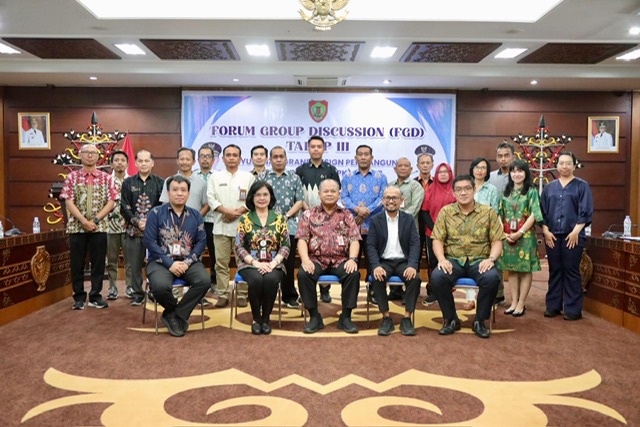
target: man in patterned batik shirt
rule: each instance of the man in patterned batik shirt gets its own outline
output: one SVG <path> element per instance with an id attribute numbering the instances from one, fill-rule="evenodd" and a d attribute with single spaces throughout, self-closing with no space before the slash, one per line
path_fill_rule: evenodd
<path id="1" fill-rule="evenodd" d="M 96 165 L 99 158 L 99 150 L 94 144 L 84 144 L 79 151 L 82 167 L 68 174 L 64 183 L 60 197 L 65 200 L 65 205 L 68 212 L 67 232 L 70 237 L 70 268 L 74 299 L 73 310 L 83 310 L 87 294 L 84 288 L 84 281 L 85 259 L 88 251 L 91 265 L 91 288 L 88 306 L 101 309 L 109 306 L 101 297 L 107 248 L 108 214 L 114 208 L 117 195 L 117 190 L 110 175 L 98 169 Z"/>
<path id="2" fill-rule="evenodd" d="M 116 285 L 118 270 L 118 263 L 120 252 L 122 249 L 125 262 L 125 282 L 127 287 L 131 286 L 131 270 L 130 266 L 126 261 L 125 238 L 125 232 L 126 222 L 121 213 L 121 192 L 123 181 L 127 178 L 128 156 L 124 151 L 114 151 L 111 155 L 112 178 L 116 187 L 118 192 L 114 209 L 108 214 L 109 227 L 107 238 L 107 264 L 106 268 L 109 279 L 109 288 L 107 296 L 107 300 L 116 300 L 118 296 L 118 290 Z"/>
<path id="3" fill-rule="evenodd" d="M 370 220 L 372 216 L 382 211 L 382 195 L 387 186 L 387 178 L 380 170 L 372 172 L 371 167 L 373 159 L 372 148 L 367 145 L 361 145 L 356 148 L 355 160 L 358 164 L 358 169 L 354 172 L 349 171 L 343 179 L 341 196 L 343 205 L 352 213 L 359 228 L 362 239 L 360 247 L 360 257 L 359 267 L 367 269 L 367 276 L 369 276 L 368 261 L 364 255 L 366 251 L 366 244 Z M 375 304 L 376 300 L 372 296 L 372 289 L 369 289 L 370 297 Z"/>
<path id="4" fill-rule="evenodd" d="M 203 219 L 199 211 L 186 205 L 190 188 L 190 181 L 182 175 L 175 175 L 167 178 L 166 185 L 169 202 L 156 207 L 149 212 L 147 225 L 144 232 L 144 243 L 149 252 L 147 267 L 147 274 L 151 291 L 155 299 L 164 309 L 161 319 L 172 336 L 182 337 L 189 327 L 188 320 L 193 310 L 210 288 L 209 276 L 200 259 L 206 244 L 206 236 Z M 173 294 L 173 281 L 179 277 L 188 284 L 189 288 L 179 302 Z"/>
<path id="5" fill-rule="evenodd" d="M 351 319 L 351 312 L 356 306 L 360 280 L 360 274 L 358 270 L 359 236 L 358 227 L 351 213 L 337 204 L 340 197 L 340 187 L 337 181 L 328 178 L 320 183 L 319 195 L 321 204 L 304 212 L 297 231 L 298 251 L 301 261 L 301 267 L 298 272 L 298 281 L 301 297 L 310 316 L 309 322 L 304 328 L 304 333 L 314 333 L 323 328 L 324 324 L 317 307 L 317 298 L 316 285 L 320 276 L 325 274 L 338 276 L 342 287 L 342 312 L 336 327 L 348 333 L 357 333 L 358 329 Z"/>
<path id="6" fill-rule="evenodd" d="M 297 240 L 295 237 L 298 227 L 297 214 L 301 210 L 304 200 L 304 194 L 301 181 L 299 176 L 293 172 L 286 170 L 287 161 L 287 157 L 285 149 L 279 146 L 272 148 L 270 155 L 272 170 L 267 171 L 264 175 L 258 177 L 258 179 L 262 179 L 271 184 L 276 199 L 276 203 L 273 209 L 277 212 L 285 216 L 289 232 L 291 250 L 288 257 L 285 262 L 286 274 L 283 279 L 281 284 L 282 290 L 282 298 L 289 308 L 299 308 L 298 294 L 295 288 L 294 279 L 294 274 Z"/>
<path id="7" fill-rule="evenodd" d="M 135 175 L 126 179 L 123 184 L 121 195 L 121 212 L 127 223 L 126 230 L 126 250 L 127 256 L 126 260 L 129 264 L 131 269 L 131 290 L 132 306 L 141 305 L 144 299 L 144 293 L 142 285 L 142 270 L 146 250 L 142 240 L 149 211 L 160 203 L 159 199 L 162 191 L 163 179 L 151 173 L 154 165 L 153 155 L 145 150 L 141 150 L 136 153 L 136 165 L 139 172 Z"/>

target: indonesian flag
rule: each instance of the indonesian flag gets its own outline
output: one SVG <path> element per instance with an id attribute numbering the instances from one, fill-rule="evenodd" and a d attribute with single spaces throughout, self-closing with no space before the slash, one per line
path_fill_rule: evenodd
<path id="1" fill-rule="evenodd" d="M 129 159 L 127 172 L 128 176 L 132 176 L 138 173 L 137 167 L 135 163 L 135 154 L 132 147 L 130 139 L 128 132 L 123 143 L 122 151 L 126 153 Z"/>
<path id="2" fill-rule="evenodd" d="M 30 128 L 30 124 L 29 121 L 28 116 L 22 116 L 22 127 L 23 131 L 27 132 Z"/>

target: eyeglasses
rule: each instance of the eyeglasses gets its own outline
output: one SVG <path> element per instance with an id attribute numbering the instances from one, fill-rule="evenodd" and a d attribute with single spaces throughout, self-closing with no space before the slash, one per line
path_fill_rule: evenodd
<path id="1" fill-rule="evenodd" d="M 476 166 L 475 165 L 474 170 L 487 170 L 487 167 L 485 166 Z"/>
<path id="2" fill-rule="evenodd" d="M 467 186 L 465 187 L 457 187 L 452 190 L 456 193 L 461 193 L 466 192 L 466 193 L 474 191 L 472 186 Z"/>
<path id="3" fill-rule="evenodd" d="M 199 155 L 199 158 L 204 159 L 212 159 L 213 157 L 212 155 L 206 154 L 203 154 Z"/>
<path id="4" fill-rule="evenodd" d="M 384 196 L 383 199 L 383 201 L 398 201 L 402 198 L 399 196 Z"/>

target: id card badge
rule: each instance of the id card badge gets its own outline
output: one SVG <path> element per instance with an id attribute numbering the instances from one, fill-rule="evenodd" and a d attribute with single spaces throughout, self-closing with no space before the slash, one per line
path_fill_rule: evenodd
<path id="1" fill-rule="evenodd" d="M 180 256 L 181 254 L 181 245 L 179 241 L 173 241 L 171 245 L 171 255 L 174 256 Z"/>
<path id="2" fill-rule="evenodd" d="M 259 244 L 260 245 L 259 256 L 260 261 L 265 261 L 267 258 L 267 252 L 266 247 L 267 243 L 265 240 L 261 240 Z"/>
<path id="3" fill-rule="evenodd" d="M 340 246 L 345 246 L 345 241 L 343 236 L 339 235 L 337 238 L 338 244 Z"/>
<path id="4" fill-rule="evenodd" d="M 239 194 L 239 201 L 246 201 L 247 194 L 247 190 L 245 189 L 240 189 Z"/>
<path id="5" fill-rule="evenodd" d="M 512 219 L 510 222 L 510 228 L 513 233 L 518 226 L 518 221 L 516 219 Z"/>

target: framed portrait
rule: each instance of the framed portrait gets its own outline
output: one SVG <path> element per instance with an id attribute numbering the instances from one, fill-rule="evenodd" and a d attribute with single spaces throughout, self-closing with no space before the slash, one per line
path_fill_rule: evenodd
<path id="1" fill-rule="evenodd" d="M 619 153 L 619 140 L 620 120 L 619 116 L 590 116 L 588 119 L 588 130 L 587 134 L 588 142 L 588 153 Z"/>
<path id="2" fill-rule="evenodd" d="M 41 112 L 28 113 L 18 113 L 18 138 L 20 150 L 49 150 L 51 147 L 50 122 L 50 114 Z"/>

